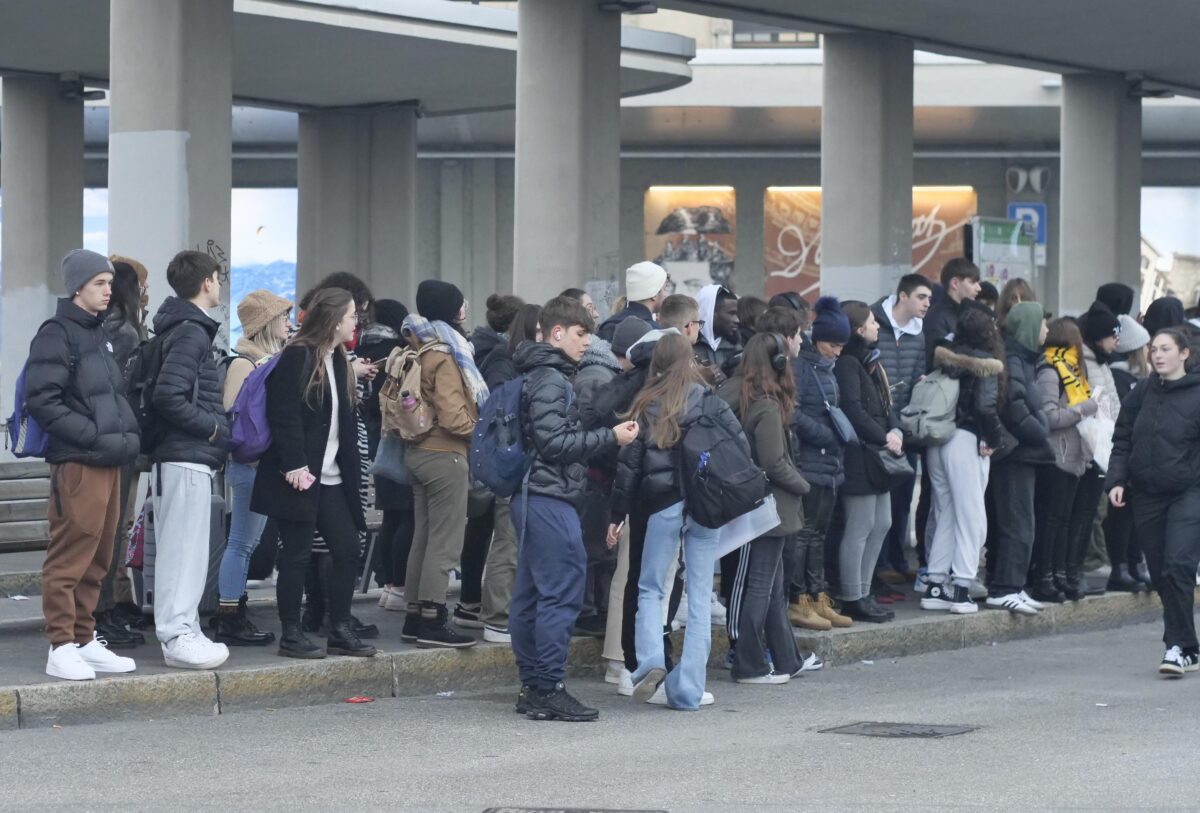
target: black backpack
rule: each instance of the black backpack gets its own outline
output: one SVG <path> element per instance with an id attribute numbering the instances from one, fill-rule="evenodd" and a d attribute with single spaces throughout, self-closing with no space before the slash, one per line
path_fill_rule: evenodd
<path id="1" fill-rule="evenodd" d="M 146 456 L 152 453 L 161 439 L 162 429 L 152 401 L 157 380 L 163 361 L 163 343 L 169 330 L 142 342 L 133 352 L 127 360 L 124 372 L 128 399 L 137 419 L 141 436 L 141 453 Z M 193 385 L 192 403 L 197 400 L 199 388 L 199 375 Z"/>
<path id="2" fill-rule="evenodd" d="M 703 527 L 715 529 L 752 510 L 764 500 L 768 493 L 768 482 L 765 474 L 753 460 L 747 439 L 741 431 L 734 432 L 721 419 L 720 410 L 729 408 L 716 396 L 710 393 L 703 397 L 700 417 L 687 427 L 680 445 L 681 480 L 684 491 L 686 512 L 691 519 Z"/>

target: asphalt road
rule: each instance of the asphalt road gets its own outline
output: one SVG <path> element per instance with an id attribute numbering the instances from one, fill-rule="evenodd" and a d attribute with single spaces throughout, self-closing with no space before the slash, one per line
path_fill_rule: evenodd
<path id="1" fill-rule="evenodd" d="M 736 686 L 723 671 L 709 673 L 717 704 L 692 714 L 633 704 L 598 680 L 574 682 L 577 694 L 601 707 L 602 719 L 592 724 L 534 723 L 512 713 L 513 692 L 480 692 L 223 716 L 0 733 L 0 810 L 371 810 L 480 813 L 489 807 L 528 806 L 686 811 L 1043 810 L 1198 810 L 1200 801 L 1192 785 L 1198 760 L 1192 734 L 1200 724 L 1200 672 L 1172 682 L 1157 677 L 1159 625 L 1139 625 L 1118 630 L 1052 637 L 831 669 L 781 687 Z M 978 730 L 945 739 L 885 739 L 819 732 L 859 721 L 971 725 Z"/>

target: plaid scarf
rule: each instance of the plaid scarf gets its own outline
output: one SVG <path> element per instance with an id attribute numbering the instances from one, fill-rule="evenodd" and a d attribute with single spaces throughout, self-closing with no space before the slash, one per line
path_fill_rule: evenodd
<path id="1" fill-rule="evenodd" d="M 440 320 L 432 322 L 417 314 L 409 314 L 402 323 L 402 333 L 413 335 L 422 346 L 434 342 L 440 342 L 449 346 L 464 381 L 476 402 L 477 406 L 481 409 L 489 394 L 488 388 L 475 364 L 473 348 L 464 336 L 448 324 Z"/>
<path id="2" fill-rule="evenodd" d="M 1077 350 L 1073 347 L 1047 347 L 1044 352 L 1044 357 L 1048 365 L 1054 368 L 1058 375 L 1064 392 L 1067 396 L 1068 406 L 1074 406 L 1088 400 L 1091 396 L 1091 391 L 1085 376 L 1081 371 Z"/>

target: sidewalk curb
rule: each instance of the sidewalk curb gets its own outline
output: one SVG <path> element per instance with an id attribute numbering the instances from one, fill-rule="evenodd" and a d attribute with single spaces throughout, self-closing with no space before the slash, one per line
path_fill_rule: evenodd
<path id="1" fill-rule="evenodd" d="M 86 683 L 51 683 L 0 688 L 0 730 L 195 715 L 210 716 L 235 712 L 334 703 L 355 695 L 397 697 L 505 686 L 515 689 L 515 661 L 508 645 L 482 644 L 464 651 L 411 649 L 380 654 L 370 659 L 340 657 L 237 669 L 102 679 Z M 1162 605 L 1156 596 L 1111 594 L 1050 608 L 1036 616 L 1014 616 L 1005 611 L 983 609 L 970 617 L 935 613 L 901 624 L 861 625 L 825 633 L 801 633 L 796 636 L 801 647 L 816 651 L 830 666 L 954 649 L 1052 634 L 1082 632 L 1159 619 Z M 571 677 L 598 676 L 602 672 L 601 640 L 575 637 L 569 647 L 567 672 Z M 713 630 L 710 666 L 717 667 L 723 661 L 728 640 L 723 627 Z M 677 651 L 683 632 L 675 633 Z"/>

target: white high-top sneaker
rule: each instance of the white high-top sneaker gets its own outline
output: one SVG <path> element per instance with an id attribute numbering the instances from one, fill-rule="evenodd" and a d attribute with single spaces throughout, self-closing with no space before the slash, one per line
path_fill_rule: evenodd
<path id="1" fill-rule="evenodd" d="M 50 648 L 46 668 L 46 673 L 51 676 L 68 680 L 82 681 L 95 679 L 96 675 L 95 670 L 81 657 L 78 645 L 74 643 L 69 643 Z"/>
<path id="2" fill-rule="evenodd" d="M 77 649 L 83 661 L 96 672 L 113 673 L 124 673 L 133 672 L 136 667 L 134 660 L 130 658 L 116 655 L 109 650 L 106 643 L 93 632 L 93 641 Z"/>
<path id="3" fill-rule="evenodd" d="M 228 659 L 228 649 L 222 644 L 215 644 L 203 636 L 195 633 L 186 633 L 162 645 L 165 664 L 171 667 L 200 670 L 217 668 Z"/>

